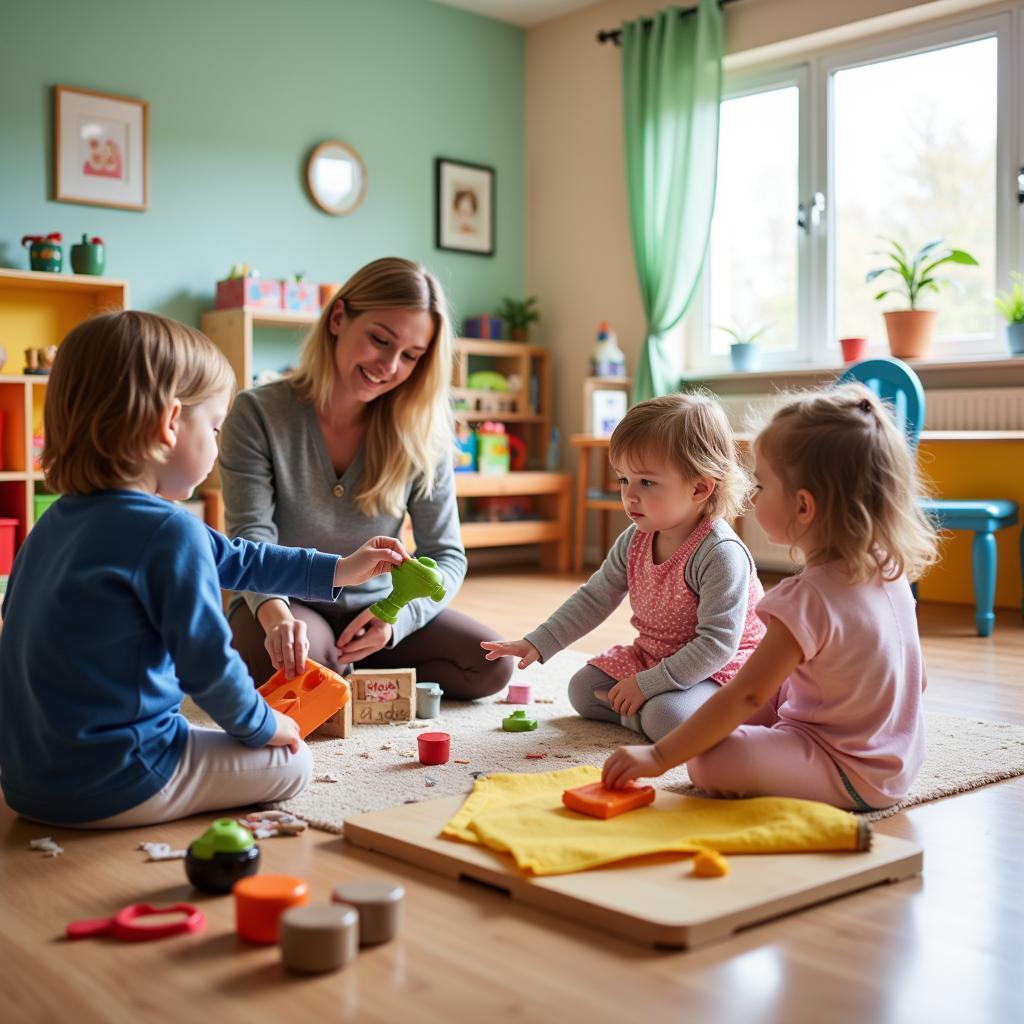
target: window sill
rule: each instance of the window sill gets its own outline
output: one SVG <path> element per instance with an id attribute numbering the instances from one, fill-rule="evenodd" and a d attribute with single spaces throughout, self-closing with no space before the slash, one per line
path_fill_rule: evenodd
<path id="1" fill-rule="evenodd" d="M 961 359 L 939 358 L 931 360 L 906 360 L 920 378 L 925 388 L 1024 387 L 1024 358 L 993 357 L 985 359 Z M 829 383 L 846 370 L 846 366 L 815 365 L 786 368 L 781 367 L 755 372 L 717 372 L 685 374 L 680 378 L 683 385 L 702 385 L 720 395 L 754 394 Z"/>

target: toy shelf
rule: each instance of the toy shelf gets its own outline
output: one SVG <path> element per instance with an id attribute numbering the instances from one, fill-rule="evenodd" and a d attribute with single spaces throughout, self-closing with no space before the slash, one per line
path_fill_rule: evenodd
<path id="1" fill-rule="evenodd" d="M 7 351 L 7 360 L 0 375 L 0 432 L 0 515 L 19 520 L 14 539 L 17 547 L 23 542 L 36 517 L 37 496 L 45 494 L 44 477 L 38 466 L 38 449 L 47 376 L 25 374 L 24 350 L 58 344 L 70 329 L 82 321 L 103 312 L 128 308 L 128 282 L 97 276 L 0 269 L 0 343 Z"/>

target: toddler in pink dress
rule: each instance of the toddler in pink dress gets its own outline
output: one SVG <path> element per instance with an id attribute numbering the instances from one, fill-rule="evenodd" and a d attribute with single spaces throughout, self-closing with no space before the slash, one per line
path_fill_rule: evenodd
<path id="1" fill-rule="evenodd" d="M 772 795 L 812 799 L 855 810 L 881 809 L 903 800 L 924 759 L 924 736 L 921 703 L 925 674 L 910 583 L 936 559 L 936 533 L 916 502 L 921 489 L 910 447 L 881 402 L 862 384 L 848 384 L 796 399 L 779 410 L 755 443 L 755 516 L 771 540 L 796 546 L 803 554 L 808 568 L 772 589 L 756 609 L 768 629 L 760 645 L 731 683 L 685 722 L 651 746 L 620 747 L 604 764 L 604 784 L 619 787 L 640 776 L 655 776 L 685 761 L 692 780 L 711 794 L 732 797 Z"/>
<path id="2" fill-rule="evenodd" d="M 621 488 L 623 507 L 633 522 L 615 542 L 599 570 L 545 622 L 519 641 L 483 642 L 488 659 L 518 655 L 520 667 L 549 658 L 603 622 L 628 594 L 637 638 L 630 644 L 615 646 L 590 660 L 569 682 L 569 699 L 584 717 L 619 722 L 657 741 L 689 716 L 737 673 L 766 631 L 754 609 L 763 594 L 750 553 L 727 523 L 739 513 L 749 490 L 749 480 L 737 463 L 734 438 L 722 408 L 708 395 L 676 394 L 644 402 L 631 409 L 612 435 L 609 454 Z"/>

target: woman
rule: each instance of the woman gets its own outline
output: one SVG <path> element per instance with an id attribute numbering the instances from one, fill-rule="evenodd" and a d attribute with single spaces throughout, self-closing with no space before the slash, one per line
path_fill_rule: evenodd
<path id="1" fill-rule="evenodd" d="M 447 301 L 436 279 L 418 263 L 388 257 L 364 266 L 337 292 L 304 345 L 298 370 L 282 381 L 240 393 L 221 431 L 220 463 L 228 530 L 231 535 L 347 555 L 373 535 L 399 536 L 406 513 L 411 518 L 417 554 L 433 557 L 445 576 L 446 602 L 415 601 L 404 608 L 393 627 L 372 615 L 368 607 L 391 590 L 388 575 L 342 591 L 336 604 L 307 603 L 267 594 L 235 595 L 228 610 L 234 642 L 258 684 L 280 667 L 291 677 L 308 656 L 341 672 L 354 663 L 365 668 L 415 667 L 419 680 L 438 682 L 448 697 L 471 700 L 498 692 L 508 680 L 511 667 L 482 658 L 479 642 L 498 638 L 492 631 L 467 616 L 443 607 L 461 585 L 466 569 L 455 500 L 449 391 L 452 353 Z"/>

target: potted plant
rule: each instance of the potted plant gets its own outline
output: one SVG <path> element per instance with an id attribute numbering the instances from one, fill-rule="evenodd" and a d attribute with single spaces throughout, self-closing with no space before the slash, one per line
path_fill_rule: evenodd
<path id="1" fill-rule="evenodd" d="M 768 324 L 753 330 L 746 330 L 739 326 L 733 328 L 722 326 L 717 326 L 732 339 L 730 346 L 730 357 L 734 372 L 752 372 L 758 370 L 760 363 L 761 347 L 757 339 L 767 330 Z"/>
<path id="2" fill-rule="evenodd" d="M 949 263 L 978 266 L 977 260 L 965 251 L 942 247 L 943 238 L 927 243 L 910 256 L 902 245 L 894 240 L 887 240 L 891 248 L 881 253 L 889 259 L 888 265 L 870 271 L 865 278 L 867 284 L 884 275 L 893 275 L 899 280 L 895 287 L 882 289 L 874 297 L 877 302 L 893 293 L 905 295 L 909 308 L 904 310 L 888 311 L 883 313 L 892 356 L 900 358 L 924 358 L 929 354 L 935 334 L 936 310 L 918 309 L 918 302 L 924 293 L 939 290 L 953 283 L 950 279 L 935 275 L 936 268 Z"/>
<path id="3" fill-rule="evenodd" d="M 520 301 L 507 297 L 503 298 L 501 304 L 495 314 L 504 321 L 508 335 L 512 340 L 523 341 L 527 340 L 530 325 L 539 320 L 539 314 L 535 307 L 537 301 L 536 297 L 532 296 Z"/>
<path id="4" fill-rule="evenodd" d="M 1011 288 L 1009 292 L 999 292 L 995 300 L 995 304 L 1007 321 L 1006 334 L 1011 354 L 1024 356 L 1024 275 L 1018 272 L 1010 272 Z"/>

